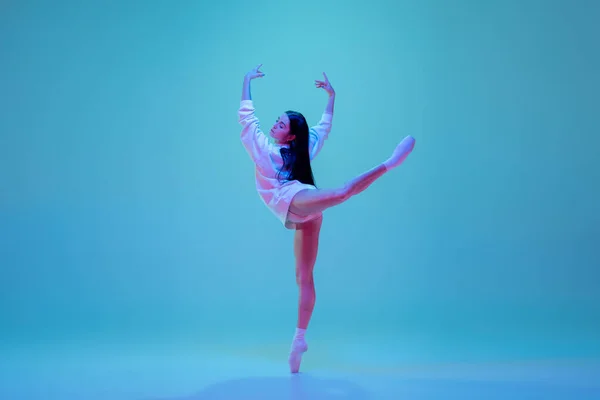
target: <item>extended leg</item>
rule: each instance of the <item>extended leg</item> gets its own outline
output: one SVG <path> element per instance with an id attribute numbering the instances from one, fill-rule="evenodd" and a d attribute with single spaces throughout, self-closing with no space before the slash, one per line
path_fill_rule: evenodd
<path id="1" fill-rule="evenodd" d="M 320 218 L 303 224 L 296 229 L 294 240 L 294 250 L 296 261 L 296 280 L 299 288 L 298 317 L 297 326 L 290 352 L 289 360 L 290 370 L 293 374 L 299 371 L 302 355 L 308 348 L 304 336 L 312 315 L 316 298 L 313 275 L 313 271 L 317 256 L 319 240 L 319 236 L 322 223 L 322 217 Z"/>
<path id="2" fill-rule="evenodd" d="M 335 189 L 308 189 L 298 192 L 291 203 L 290 210 L 297 215 L 306 216 L 316 212 L 321 212 L 329 208 L 340 204 L 347 200 L 351 197 L 363 191 L 379 178 L 386 172 L 400 165 L 413 150 L 415 142 L 414 138 L 408 136 L 398 145 L 390 158 L 381 164 L 347 182 L 343 187 Z"/>

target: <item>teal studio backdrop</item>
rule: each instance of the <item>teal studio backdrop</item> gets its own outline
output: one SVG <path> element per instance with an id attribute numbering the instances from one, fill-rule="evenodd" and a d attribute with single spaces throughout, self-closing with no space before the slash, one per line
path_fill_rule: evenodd
<path id="1" fill-rule="evenodd" d="M 225 354 L 245 354 L 285 362 L 296 321 L 297 290 L 295 285 L 292 231 L 285 230 L 261 202 L 255 190 L 253 165 L 240 143 L 237 116 L 244 73 L 262 62 L 266 77 L 252 82 L 252 93 L 262 125 L 268 128 L 283 111 L 295 108 L 316 125 L 326 104 L 326 93 L 313 87 L 326 71 L 337 93 L 332 133 L 313 166 L 318 186 L 334 187 L 385 160 L 404 135 L 414 135 L 417 146 L 405 164 L 350 201 L 325 213 L 315 277 L 318 299 L 307 337 L 314 345 L 305 368 L 366 368 L 377 344 L 390 344 L 380 355 L 388 367 L 432 361 L 518 361 L 560 359 L 597 359 L 600 355 L 600 191 L 598 94 L 600 90 L 599 3 L 591 1 L 455 1 L 283 2 L 23 2 L 0 2 L 0 343 L 5 361 L 61 349 L 157 346 L 192 348 L 210 343 Z M 348 339 L 363 344 L 352 353 L 341 349 Z"/>

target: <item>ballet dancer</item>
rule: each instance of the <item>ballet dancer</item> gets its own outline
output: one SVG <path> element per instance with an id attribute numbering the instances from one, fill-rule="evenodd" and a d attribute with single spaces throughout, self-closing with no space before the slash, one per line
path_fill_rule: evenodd
<path id="1" fill-rule="evenodd" d="M 413 150 L 416 140 L 408 135 L 397 145 L 390 158 L 339 187 L 326 189 L 316 187 L 310 162 L 320 151 L 331 130 L 335 99 L 335 92 L 325 72 L 323 80 L 315 80 L 315 87 L 324 89 L 328 95 L 327 105 L 318 124 L 310 128 L 302 114 L 294 111 L 287 111 L 279 116 L 269 132 L 272 141 L 265 135 L 256 116 L 251 93 L 251 80 L 264 77 L 260 64 L 245 75 L 238 117 L 238 122 L 242 125 L 241 142 L 255 166 L 255 180 L 258 193 L 263 202 L 287 229 L 294 229 L 294 247 L 296 280 L 299 290 L 297 327 L 293 338 L 288 360 L 291 373 L 298 373 L 303 353 L 308 350 L 305 333 L 313 312 L 316 297 L 313 276 L 313 269 L 316 262 L 323 211 L 344 202 L 363 191 L 388 171 L 400 165 Z"/>

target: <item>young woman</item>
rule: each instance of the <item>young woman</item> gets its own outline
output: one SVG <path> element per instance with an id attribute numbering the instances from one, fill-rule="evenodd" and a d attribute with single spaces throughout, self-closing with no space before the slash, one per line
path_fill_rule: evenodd
<path id="1" fill-rule="evenodd" d="M 302 355 L 308 348 L 304 335 L 310 321 L 315 302 L 315 290 L 313 278 L 313 269 L 316 261 L 323 211 L 338 204 L 363 191 L 386 172 L 400 165 L 411 152 L 415 143 L 414 137 L 408 136 L 399 143 L 389 159 L 337 188 L 329 189 L 316 189 L 310 162 L 320 151 L 330 132 L 334 109 L 335 93 L 325 73 L 323 81 L 315 81 L 316 87 L 324 89 L 330 97 L 319 124 L 309 128 L 303 115 L 294 111 L 285 111 L 276 121 L 269 132 L 272 141 L 264 134 L 256 117 L 251 95 L 250 84 L 253 79 L 263 77 L 264 73 L 260 71 L 261 64 L 247 73 L 244 80 L 241 101 L 238 116 L 242 127 L 241 140 L 255 167 L 255 178 L 257 190 L 262 200 L 287 229 L 295 229 L 294 242 L 294 251 L 296 263 L 296 279 L 299 289 L 298 321 L 288 360 L 291 373 L 298 373 Z"/>

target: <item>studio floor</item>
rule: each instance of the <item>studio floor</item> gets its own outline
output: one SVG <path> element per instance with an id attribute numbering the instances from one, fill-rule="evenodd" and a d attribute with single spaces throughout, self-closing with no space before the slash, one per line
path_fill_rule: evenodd
<path id="1" fill-rule="evenodd" d="M 276 399 L 280 400 L 367 399 L 568 399 L 576 400 L 600 399 L 600 360 L 539 359 L 503 361 L 456 361 L 411 355 L 400 361 L 388 355 L 399 353 L 384 343 L 347 342 L 337 344 L 318 341 L 306 352 L 301 373 L 293 375 L 287 371 L 286 356 L 287 344 L 283 342 L 255 344 L 250 341 L 244 344 L 218 343 L 207 345 L 185 343 L 154 345 L 145 344 L 113 345 L 90 342 L 86 343 L 38 344 L 4 351 L 0 364 L 0 400 L 101 400 L 151 400 Z"/>

